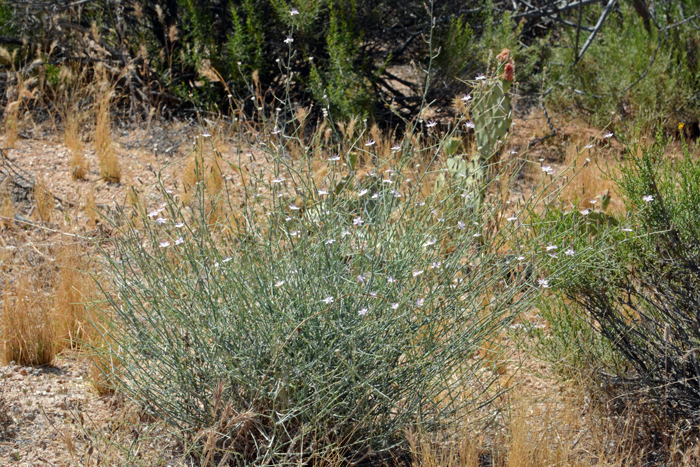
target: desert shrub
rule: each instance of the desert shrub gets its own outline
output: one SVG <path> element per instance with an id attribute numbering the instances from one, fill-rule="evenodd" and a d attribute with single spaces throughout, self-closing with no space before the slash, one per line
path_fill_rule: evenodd
<path id="1" fill-rule="evenodd" d="M 614 358 L 625 364 L 613 366 L 612 378 L 632 391 L 643 390 L 650 398 L 659 402 L 667 414 L 685 418 L 697 424 L 697 409 L 700 402 L 700 382 L 698 378 L 698 302 L 697 298 L 700 224 L 698 220 L 700 175 L 693 150 L 684 145 L 681 154 L 675 158 L 666 157 L 667 143 L 660 135 L 650 146 L 629 142 L 617 183 L 626 203 L 629 218 L 619 226 L 610 228 L 611 234 L 599 240 L 600 244 L 610 246 L 609 253 L 600 257 L 600 268 L 582 269 L 582 274 L 563 281 L 561 291 L 585 313 L 576 315 L 576 319 L 584 318 L 614 349 Z"/>
<path id="2" fill-rule="evenodd" d="M 427 147 L 409 145 L 411 134 L 383 156 L 361 126 L 339 155 L 322 126 L 304 144 L 291 124 L 274 128 L 253 145 L 261 156 L 243 157 L 234 165 L 221 159 L 223 186 L 215 200 L 221 208 L 215 222 L 202 208 L 212 201 L 205 183 L 195 183 L 187 200 L 163 188 L 160 208 L 140 213 L 145 222 L 135 222 L 127 214 L 113 223 L 119 234 L 112 249 L 104 253 L 109 265 L 109 311 L 116 317 L 108 334 L 109 357 L 120 362 L 119 384 L 152 413 L 191 433 L 200 433 L 204 459 L 257 465 L 290 464 L 330 458 L 352 460 L 366 456 L 382 458 L 407 448 L 406 429 L 427 433 L 449 428 L 471 409 L 498 393 L 499 357 L 491 341 L 548 283 L 537 271 L 555 275 L 562 264 L 552 263 L 543 246 L 546 241 L 562 241 L 549 231 L 540 236 L 529 233 L 528 215 L 548 208 L 537 201 L 512 204 L 506 197 L 523 163 L 517 158 L 505 158 L 491 168 L 482 204 L 467 199 L 475 189 L 466 178 L 450 177 L 437 192 L 423 189 L 433 185 L 445 145 L 455 134 L 439 139 L 426 134 Z M 194 170 L 208 165 L 200 159 Z"/>

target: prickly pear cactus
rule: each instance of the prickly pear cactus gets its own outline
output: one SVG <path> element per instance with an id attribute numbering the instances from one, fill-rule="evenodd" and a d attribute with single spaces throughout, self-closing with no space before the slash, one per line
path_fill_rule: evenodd
<path id="1" fill-rule="evenodd" d="M 438 189 L 445 184 L 447 178 L 465 178 L 468 194 L 467 198 L 472 200 L 478 206 L 483 200 L 485 188 L 488 184 L 488 167 L 495 162 L 494 158 L 511 125 L 511 102 L 508 94 L 514 77 L 514 68 L 507 49 L 503 49 L 497 58 L 499 64 L 496 73 L 493 77 L 477 81 L 473 92 L 474 98 L 470 108 L 475 130 L 477 146 L 477 153 L 472 156 L 468 162 L 459 155 L 454 155 L 452 148 L 456 149 L 458 145 L 451 145 L 451 141 L 445 145 L 445 151 L 448 157 L 446 174 L 441 174 L 436 183 Z"/>
<path id="2" fill-rule="evenodd" d="M 495 78 L 481 80 L 476 86 L 474 92 L 474 99 L 471 110 L 475 131 L 477 146 L 477 153 L 473 155 L 469 163 L 468 187 L 472 193 L 472 199 L 480 204 L 483 200 L 484 190 L 488 183 L 488 167 L 496 162 L 495 157 L 512 123 L 511 114 L 512 109 L 509 95 L 508 95 L 514 75 L 512 61 L 506 48 L 497 57 L 499 64 Z"/>

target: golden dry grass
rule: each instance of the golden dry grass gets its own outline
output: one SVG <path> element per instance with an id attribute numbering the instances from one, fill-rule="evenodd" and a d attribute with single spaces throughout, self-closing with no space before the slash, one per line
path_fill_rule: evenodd
<path id="1" fill-rule="evenodd" d="M 54 288 L 53 314 L 56 325 L 57 348 L 61 349 L 79 349 L 91 336 L 92 325 L 87 309 L 89 302 L 97 297 L 98 293 L 93 279 L 89 274 L 87 262 L 82 255 L 86 254 L 77 244 L 70 244 L 62 247 L 57 254 L 57 260 L 59 269 Z"/>
<path id="2" fill-rule="evenodd" d="M 565 164 L 571 166 L 578 174 L 570 180 L 560 195 L 560 200 L 574 209 L 600 209 L 604 199 L 605 194 L 610 193 L 611 197 L 610 205 L 606 210 L 619 213 L 623 211 L 624 206 L 616 192 L 615 182 L 610 179 L 610 175 L 614 173 L 617 162 L 606 153 L 596 151 L 592 148 L 586 148 L 590 143 L 583 142 L 578 145 L 569 145 L 566 152 Z"/>
<path id="3" fill-rule="evenodd" d="M 52 322 L 50 310 L 46 303 L 46 296 L 37 280 L 26 273 L 18 275 L 15 284 L 6 283 L 4 287 L 2 315 L 0 317 L 2 341 L 2 360 L 5 365 L 12 361 L 20 365 L 46 365 L 52 362 L 56 352 L 54 327 Z"/>
<path id="4" fill-rule="evenodd" d="M 49 222 L 51 221 L 54 208 L 54 200 L 53 196 L 48 189 L 43 178 L 40 178 L 36 183 L 34 187 L 35 208 L 35 216 L 37 220 L 44 222 Z"/>
<path id="5" fill-rule="evenodd" d="M 121 179 L 121 169 L 114 144 L 111 135 L 111 101 L 113 97 L 113 91 L 109 83 L 106 80 L 100 83 L 97 99 L 96 114 L 96 123 L 94 133 L 94 141 L 99 160 L 100 174 L 101 178 L 110 183 L 119 183 Z"/>
<path id="6" fill-rule="evenodd" d="M 89 168 L 87 160 L 84 154 L 84 148 L 79 134 L 80 126 L 80 120 L 78 108 L 74 105 L 69 110 L 64 113 L 64 129 L 63 138 L 65 146 L 69 149 L 72 155 L 70 164 L 72 177 L 77 180 L 85 180 L 88 178 Z"/>

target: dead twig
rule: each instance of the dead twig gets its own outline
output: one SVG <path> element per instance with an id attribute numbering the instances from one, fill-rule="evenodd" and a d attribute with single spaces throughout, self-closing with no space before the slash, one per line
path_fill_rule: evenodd
<path id="1" fill-rule="evenodd" d="M 587 40 L 584 44 L 575 61 L 572 66 L 575 66 L 581 59 L 590 45 L 591 45 L 595 37 L 602 27 L 607 17 L 612 10 L 612 8 L 616 2 L 616 0 L 609 0 L 608 4 L 603 12 L 599 18 L 594 29 L 589 36 Z"/>

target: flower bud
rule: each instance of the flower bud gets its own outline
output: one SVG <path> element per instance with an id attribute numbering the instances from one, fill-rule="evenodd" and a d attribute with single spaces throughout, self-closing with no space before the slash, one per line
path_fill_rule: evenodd
<path id="1" fill-rule="evenodd" d="M 505 62 L 507 62 L 509 59 L 509 49 L 506 48 L 505 47 L 497 57 L 497 60 L 502 63 Z"/>

